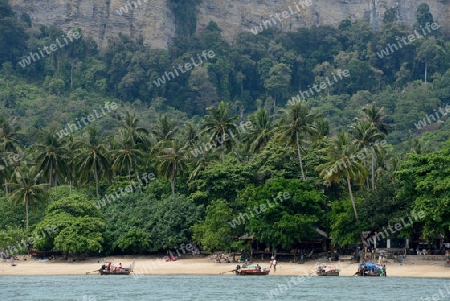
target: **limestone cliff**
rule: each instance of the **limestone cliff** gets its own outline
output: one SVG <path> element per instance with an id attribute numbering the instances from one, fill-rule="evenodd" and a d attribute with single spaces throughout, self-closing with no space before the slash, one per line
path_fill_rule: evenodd
<path id="1" fill-rule="evenodd" d="M 376 30 L 382 22 L 385 9 L 396 8 L 398 19 L 408 24 L 413 24 L 416 20 L 416 9 L 419 4 L 426 2 L 429 6 L 435 20 L 448 31 L 450 24 L 446 21 L 450 15 L 450 0 L 324 0 L 302 0 L 298 1 L 280 0 L 204 0 L 197 9 L 197 24 L 198 30 L 202 30 L 212 19 L 223 29 L 223 35 L 228 41 L 232 41 L 236 33 L 242 31 L 250 31 L 264 22 L 273 19 L 277 21 L 271 23 L 285 31 L 294 31 L 301 27 L 307 27 L 326 24 L 335 25 L 345 18 L 359 19 L 366 18 Z M 174 16 L 167 4 L 167 0 L 137 0 L 133 1 L 117 0 L 10 0 L 15 10 L 28 13 L 34 23 L 48 24 L 54 24 L 66 30 L 78 26 L 95 38 L 101 47 L 105 45 L 107 36 L 114 36 L 121 32 L 132 36 L 143 35 L 146 44 L 150 45 L 154 48 L 166 48 L 175 34 L 175 27 Z M 275 19 L 275 13 L 289 12 L 289 15 L 280 22 Z"/>

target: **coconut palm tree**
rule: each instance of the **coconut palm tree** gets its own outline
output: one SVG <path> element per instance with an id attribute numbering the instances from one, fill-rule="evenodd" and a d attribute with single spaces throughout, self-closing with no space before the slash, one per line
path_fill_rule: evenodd
<path id="1" fill-rule="evenodd" d="M 183 136 L 186 142 L 185 147 L 188 148 L 193 148 L 198 140 L 199 140 L 199 129 L 195 123 L 191 122 L 186 122 L 183 129 Z"/>
<path id="2" fill-rule="evenodd" d="M 29 208 L 33 206 L 38 203 L 44 203 L 47 198 L 46 188 L 47 184 L 37 184 L 37 180 L 40 176 L 40 174 L 36 172 L 36 167 L 32 167 L 30 168 L 25 165 L 20 166 L 22 167 L 17 168 L 15 172 L 13 178 L 13 182 L 9 185 L 11 185 L 12 192 L 9 196 L 9 200 L 13 202 L 15 206 L 20 203 L 24 203 L 26 212 L 26 229 L 28 229 L 29 223 Z"/>
<path id="3" fill-rule="evenodd" d="M 375 158 L 382 150 L 377 142 L 378 142 L 384 138 L 384 136 L 372 123 L 367 120 L 361 120 L 357 119 L 350 127 L 349 132 L 354 137 L 353 143 L 357 146 L 358 150 L 360 150 L 371 147 L 371 162 L 372 186 L 372 190 L 376 189 L 375 188 L 374 179 L 375 170 Z M 365 166 L 365 159 L 363 163 Z"/>
<path id="4" fill-rule="evenodd" d="M 177 134 L 179 130 L 178 121 L 173 119 L 168 119 L 168 118 L 165 114 L 165 116 L 159 118 L 156 123 L 151 130 L 152 133 L 157 143 L 154 147 L 154 149 L 156 149 L 162 144 L 163 144 L 168 141 L 175 139 L 175 135 Z"/>
<path id="5" fill-rule="evenodd" d="M 5 120 L 3 116 L 0 116 L 0 141 L 2 150 L 9 152 L 15 152 L 16 148 L 21 145 L 25 138 L 25 136 L 21 133 L 21 129 L 19 125 L 18 126 L 15 118 L 9 122 Z"/>
<path id="6" fill-rule="evenodd" d="M 128 111 L 126 111 L 126 114 L 124 120 L 124 124 L 123 126 L 129 134 L 131 138 L 135 144 L 140 144 L 144 146 L 148 145 L 148 137 L 149 131 L 144 128 L 138 126 L 139 121 L 136 117 L 134 113 L 132 114 Z"/>
<path id="7" fill-rule="evenodd" d="M 375 103 L 371 103 L 373 104 L 368 105 L 363 108 L 361 112 L 364 119 L 370 123 L 372 127 L 376 128 L 382 135 L 380 135 L 377 137 L 381 140 L 385 138 L 389 133 L 389 129 L 388 125 L 384 121 L 387 117 L 384 113 L 384 107 L 377 108 Z M 375 188 L 375 153 L 376 152 L 372 151 L 372 168 L 371 172 L 372 176 L 372 190 L 376 189 Z M 378 151 L 382 151 L 379 146 L 376 142 L 376 140 L 371 140 L 370 144 L 374 150 L 378 148 Z"/>
<path id="8" fill-rule="evenodd" d="M 249 116 L 249 120 L 252 124 L 252 128 L 244 134 L 244 138 L 246 142 L 246 150 L 252 153 L 261 152 L 267 144 L 273 135 L 273 130 L 275 126 L 274 119 L 274 115 L 270 116 L 266 110 L 260 108 L 257 112 Z"/>
<path id="9" fill-rule="evenodd" d="M 166 147 L 159 149 L 157 160 L 158 160 L 157 168 L 160 174 L 165 178 L 171 181 L 171 187 L 172 195 L 176 194 L 175 193 L 175 184 L 178 173 L 179 173 L 185 170 L 187 166 L 187 162 L 188 158 L 186 154 L 186 148 L 181 146 L 182 143 L 177 140 L 172 140 L 170 143 L 170 147 Z"/>
<path id="10" fill-rule="evenodd" d="M 64 146 L 67 150 L 67 154 L 66 163 L 65 165 L 64 174 L 67 178 L 69 182 L 69 194 L 73 193 L 72 192 L 73 181 L 75 172 L 76 160 L 76 153 L 79 151 L 77 143 L 72 134 L 70 134 L 64 138 Z"/>
<path id="11" fill-rule="evenodd" d="M 377 108 L 375 103 L 371 103 L 373 104 L 366 105 L 361 111 L 363 119 L 364 119 L 370 122 L 370 124 L 376 128 L 382 133 L 387 136 L 389 132 L 389 128 L 385 121 L 387 117 L 384 112 L 384 107 L 378 108 Z"/>
<path id="12" fill-rule="evenodd" d="M 10 121 L 5 120 L 3 116 L 0 116 L 0 148 L 3 160 L 2 160 L 0 168 L 2 168 L 0 171 L 4 181 L 5 191 L 5 195 L 8 196 L 9 190 L 8 179 L 11 175 L 13 169 L 11 165 L 19 163 L 11 159 L 15 157 L 20 147 L 25 139 L 25 136 L 21 132 L 21 128 L 17 125 L 16 118 Z"/>
<path id="13" fill-rule="evenodd" d="M 275 138 L 278 142 L 287 144 L 296 147 L 303 181 L 305 181 L 306 177 L 303 168 L 302 156 L 301 152 L 303 148 L 303 144 L 307 142 L 307 138 L 311 139 L 317 137 L 319 133 L 314 123 L 319 119 L 320 115 L 314 113 L 309 111 L 305 103 L 294 103 L 281 111 L 281 121 L 279 126 L 275 130 Z"/>
<path id="14" fill-rule="evenodd" d="M 358 216 L 355 202 L 352 191 L 352 182 L 362 183 L 367 176 L 367 169 L 359 161 L 354 159 L 358 148 L 355 144 L 351 142 L 348 136 L 345 132 L 342 132 L 329 142 L 326 150 L 328 158 L 326 163 L 319 165 L 316 169 L 327 184 L 336 183 L 342 180 L 346 180 L 349 193 L 355 216 L 356 221 L 358 221 Z"/>
<path id="15" fill-rule="evenodd" d="M 118 133 L 114 137 L 113 144 L 113 148 L 110 152 L 113 159 L 112 167 L 114 171 L 121 172 L 126 172 L 131 186 L 131 172 L 132 170 L 136 171 L 137 164 L 142 160 L 145 154 L 140 148 L 140 146 L 135 144 L 132 137 L 130 133 L 124 129 L 119 129 Z"/>
<path id="16" fill-rule="evenodd" d="M 44 132 L 43 143 L 39 143 L 34 146 L 34 150 L 36 155 L 36 164 L 39 170 L 44 170 L 44 175 L 48 177 L 49 182 L 48 183 L 49 188 L 57 185 L 57 176 L 64 173 L 66 162 L 67 164 L 68 150 L 64 146 L 63 140 L 59 139 L 54 133 L 50 132 Z"/>
<path id="17" fill-rule="evenodd" d="M 210 113 L 204 117 L 204 123 L 202 126 L 201 135 L 206 134 L 208 138 L 208 142 L 215 145 L 219 142 L 221 149 L 221 159 L 223 163 L 225 160 L 225 149 L 231 150 L 233 143 L 232 135 L 233 137 L 237 132 L 237 127 L 233 121 L 239 119 L 239 116 L 231 116 L 230 105 L 222 101 L 215 107 L 208 107 L 207 110 Z"/>
<path id="18" fill-rule="evenodd" d="M 89 175 L 93 174 L 96 185 L 96 196 L 99 197 L 99 179 L 105 172 L 109 168 L 110 164 L 107 155 L 107 145 L 98 137 L 98 133 L 96 129 L 92 127 L 88 127 L 88 140 L 81 140 L 77 142 L 78 149 L 78 154 L 75 161 L 79 162 L 79 167 L 80 181 L 85 182 L 89 179 Z"/>

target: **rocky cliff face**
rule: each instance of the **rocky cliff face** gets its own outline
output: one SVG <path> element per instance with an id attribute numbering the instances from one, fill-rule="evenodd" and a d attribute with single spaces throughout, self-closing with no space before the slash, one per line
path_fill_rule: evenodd
<path id="1" fill-rule="evenodd" d="M 450 15 L 450 0 L 298 0 L 203 0 L 198 9 L 198 30 L 202 30 L 212 19 L 223 29 L 223 35 L 228 41 L 232 41 L 237 32 L 246 31 L 255 31 L 255 27 L 262 27 L 276 26 L 285 31 L 294 31 L 301 27 L 308 27 L 320 25 L 336 25 L 342 20 L 347 18 L 358 19 L 367 18 L 375 29 L 381 25 L 384 13 L 388 8 L 396 8 L 398 19 L 408 24 L 414 24 L 416 20 L 416 9 L 419 4 L 426 2 L 429 6 L 435 20 L 448 31 L 450 24 L 446 21 Z M 175 27 L 174 16 L 168 6 L 166 0 L 137 0 L 133 1 L 117 0 L 10 0 L 15 10 L 28 13 L 34 23 L 57 25 L 66 31 L 77 26 L 95 38 L 101 47 L 105 46 L 107 37 L 116 35 L 120 32 L 133 36 L 143 35 L 146 44 L 156 48 L 166 48 L 170 41 L 175 35 Z"/>

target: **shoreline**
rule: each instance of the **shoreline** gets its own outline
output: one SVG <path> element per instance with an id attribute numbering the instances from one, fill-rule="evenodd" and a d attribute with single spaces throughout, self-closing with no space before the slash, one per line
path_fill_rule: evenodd
<path id="1" fill-rule="evenodd" d="M 11 262 L 0 262 L 0 276 L 66 276 L 89 275 L 100 275 L 96 272 L 104 262 L 110 261 L 116 264 L 122 263 L 123 267 L 128 267 L 135 260 L 134 271 L 130 276 L 136 279 L 144 275 L 167 276 L 222 276 L 235 275 L 230 271 L 235 269 L 238 263 L 215 263 L 205 257 L 191 258 L 185 258 L 171 262 L 166 262 L 159 257 L 145 256 L 116 256 L 103 258 L 89 258 L 81 262 L 77 261 L 72 263 L 57 260 L 47 262 L 31 260 L 23 261 L 16 261 L 17 266 L 11 266 Z M 436 278 L 450 278 L 450 268 L 444 266 L 445 261 L 427 261 L 429 262 L 394 263 L 386 262 L 387 277 Z M 315 276 L 315 263 L 326 264 L 327 262 L 317 260 L 315 261 L 308 261 L 302 264 L 286 262 L 278 262 L 276 273 L 272 269 L 268 277 L 277 276 Z M 340 277 L 352 277 L 358 267 L 358 263 L 338 262 L 328 263 L 341 268 Z M 269 261 L 253 260 L 263 267 L 269 267 Z"/>

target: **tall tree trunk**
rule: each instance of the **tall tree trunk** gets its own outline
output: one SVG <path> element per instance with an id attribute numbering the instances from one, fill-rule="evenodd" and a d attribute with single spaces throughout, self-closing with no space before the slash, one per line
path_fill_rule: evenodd
<path id="1" fill-rule="evenodd" d="M 172 167 L 171 183 L 172 195 L 173 197 L 175 194 L 175 184 L 176 174 L 176 170 L 175 163 Z"/>
<path id="2" fill-rule="evenodd" d="M 26 230 L 28 230 L 29 222 L 29 203 L 27 198 L 26 200 Z"/>
<path id="3" fill-rule="evenodd" d="M 53 169 L 53 165 L 52 163 L 54 162 L 50 161 L 50 165 L 49 176 L 49 188 L 47 189 L 50 189 L 52 185 Z"/>
<path id="4" fill-rule="evenodd" d="M 8 199 L 9 191 L 8 182 L 6 178 L 4 179 L 5 187 L 5 194 Z"/>
<path id="5" fill-rule="evenodd" d="M 221 153 L 221 157 L 222 163 L 225 163 L 225 157 L 224 159 L 225 149 L 225 145 L 224 141 L 221 142 L 223 142 L 221 146 L 222 150 Z"/>
<path id="6" fill-rule="evenodd" d="M 425 60 L 425 74 L 424 76 L 425 80 L 425 84 L 427 81 L 427 60 Z"/>
<path id="7" fill-rule="evenodd" d="M 94 162 L 94 176 L 96 184 L 96 194 L 97 198 L 99 196 L 98 181 L 98 175 L 97 166 Z"/>
<path id="8" fill-rule="evenodd" d="M 171 186 L 172 196 L 176 195 L 175 194 L 175 180 L 173 179 L 171 179 Z"/>
<path id="9" fill-rule="evenodd" d="M 131 186 L 131 169 L 129 161 L 127 164 L 128 172 L 128 179 Z"/>
<path id="10" fill-rule="evenodd" d="M 366 177 L 365 182 L 366 180 L 367 189 L 370 189 L 369 181 L 369 177 Z M 366 167 L 366 160 L 364 160 L 363 163 L 364 167 Z"/>
<path id="11" fill-rule="evenodd" d="M 371 169 L 373 170 L 371 170 L 372 176 L 372 191 L 376 190 L 375 189 L 375 176 L 374 171 L 375 159 L 374 150 L 372 150 L 372 165 Z"/>
<path id="12" fill-rule="evenodd" d="M 306 179 L 303 169 L 302 159 L 300 149 L 299 139 L 298 136 L 298 131 L 296 134 L 296 142 L 298 155 L 300 166 L 303 181 L 307 180 Z"/>
<path id="13" fill-rule="evenodd" d="M 347 176 L 347 181 L 349 192 L 350 198 L 351 196 L 351 201 L 353 208 L 355 216 L 356 222 L 358 222 L 358 217 L 355 203 L 354 198 L 352 192 L 350 178 L 351 177 Z"/>
<path id="14" fill-rule="evenodd" d="M 72 164 L 69 170 L 69 196 L 72 192 Z"/>

